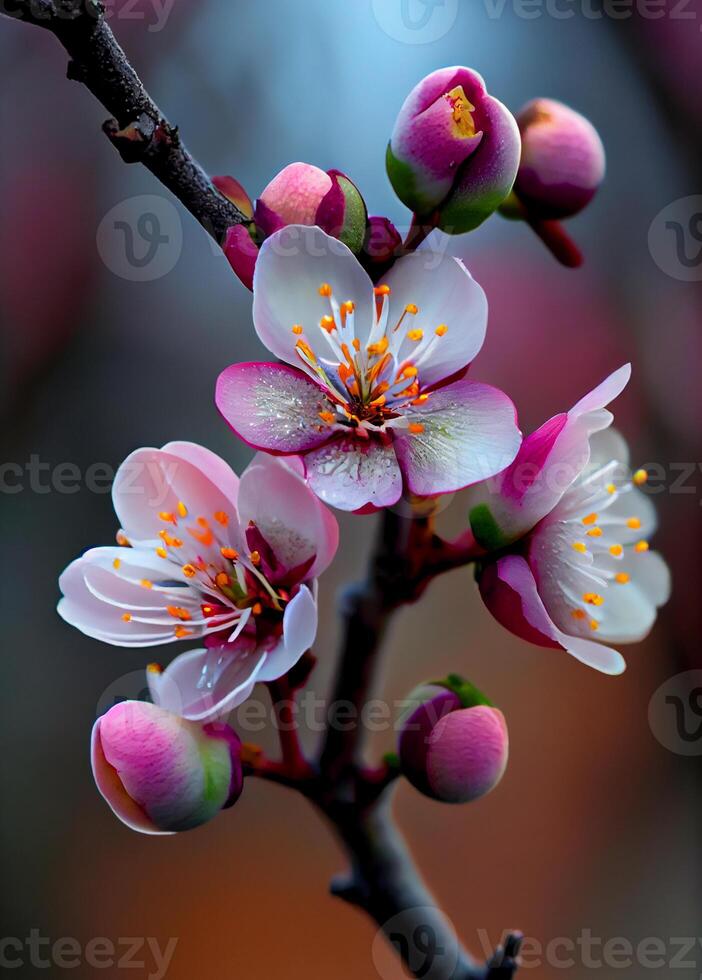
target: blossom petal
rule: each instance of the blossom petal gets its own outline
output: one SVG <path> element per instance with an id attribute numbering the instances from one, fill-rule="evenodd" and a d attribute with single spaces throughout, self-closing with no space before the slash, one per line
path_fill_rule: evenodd
<path id="1" fill-rule="evenodd" d="M 248 444 L 255 448 L 282 454 L 304 452 L 322 444 L 330 438 L 332 431 L 320 418 L 320 412 L 332 412 L 333 406 L 319 386 L 309 380 L 302 372 L 284 365 L 262 362 L 231 365 L 220 374 L 217 382 L 215 400 L 218 409 L 235 433 Z"/>
<path id="2" fill-rule="evenodd" d="M 339 534 L 337 522 L 329 510 L 308 487 L 303 479 L 281 460 L 259 453 L 242 476 L 239 503 L 242 528 L 253 521 L 282 564 L 289 570 L 302 565 L 315 555 L 314 563 L 307 571 L 306 578 L 312 579 L 327 568 L 337 551 Z"/>
<path id="3" fill-rule="evenodd" d="M 275 680 L 287 673 L 313 644 L 316 637 L 318 620 L 317 605 L 311 591 L 303 585 L 285 609 L 283 620 L 283 636 L 279 644 L 268 653 L 266 661 L 258 675 L 258 680 L 263 681 Z"/>
<path id="4" fill-rule="evenodd" d="M 418 309 L 418 313 L 404 318 L 403 326 L 404 330 L 420 330 L 431 343 L 419 374 L 423 388 L 429 387 L 455 374 L 471 362 L 482 347 L 486 333 L 488 309 L 485 293 L 460 260 L 452 256 L 442 256 L 424 249 L 399 259 L 383 280 L 391 289 L 391 315 L 400 314 L 407 304 L 414 304 Z M 406 338 L 398 349 L 397 360 L 399 364 L 410 358 L 418 347 L 416 343 Z M 448 328 L 440 337 L 434 333 L 440 324 Z"/>
<path id="5" fill-rule="evenodd" d="M 579 637 L 573 637 L 561 631 L 551 619 L 539 595 L 533 573 L 523 556 L 509 555 L 487 565 L 480 579 L 480 590 L 487 607 L 501 624 L 516 635 L 538 645 L 548 647 L 560 646 L 580 661 L 604 673 L 613 674 L 622 673 L 626 666 L 624 660 L 618 652 L 597 642 Z"/>
<path id="6" fill-rule="evenodd" d="M 303 366 L 296 350 L 298 336 L 291 331 L 294 324 L 301 324 L 308 339 L 317 335 L 321 318 L 330 312 L 329 299 L 320 295 L 318 287 L 327 282 L 338 302 L 353 301 L 355 305 L 356 335 L 364 346 L 372 324 L 374 310 L 373 287 L 369 277 L 351 251 L 344 244 L 315 227 L 291 225 L 270 236 L 261 247 L 255 270 L 253 314 L 255 328 L 263 344 L 276 356 L 294 366 Z"/>
<path id="7" fill-rule="evenodd" d="M 101 721 L 99 717 L 93 728 L 91 739 L 91 763 L 94 779 L 99 790 L 117 817 L 130 829 L 152 835 L 165 835 L 173 832 L 160 830 L 137 802 L 130 797 L 123 785 L 116 770 L 108 761 L 105 756 L 100 736 Z"/>
<path id="8" fill-rule="evenodd" d="M 265 652 L 261 652 L 249 638 L 242 634 L 234 644 L 190 651 L 175 658 L 163 673 L 147 669 L 147 681 L 154 704 L 190 720 L 204 722 L 223 717 L 249 697 L 268 656 Z"/>
<path id="9" fill-rule="evenodd" d="M 226 478 L 224 474 L 229 468 L 223 460 L 202 447 L 180 443 L 174 451 L 151 448 L 139 449 L 129 455 L 119 468 L 114 481 L 112 493 L 114 509 L 129 539 L 137 541 L 151 541 L 157 539 L 160 530 L 164 529 L 164 520 L 160 515 L 165 512 L 178 516 L 179 507 L 185 506 L 191 518 L 201 516 L 211 520 L 216 512 L 225 511 L 231 518 L 236 519 L 236 478 L 233 473 Z"/>
<path id="10" fill-rule="evenodd" d="M 433 392 L 424 404 L 407 411 L 406 418 L 410 424 L 422 427 L 420 432 L 394 426 L 396 452 L 408 487 L 411 492 L 423 496 L 452 492 L 494 475 L 510 463 L 518 450 L 521 436 L 516 423 L 514 405 L 504 393 L 493 387 L 464 379 Z"/>
<path id="11" fill-rule="evenodd" d="M 370 504 L 376 507 L 390 506 L 399 500 L 402 490 L 402 477 L 393 446 L 372 438 L 366 439 L 351 436 L 338 438 L 304 456 L 308 484 L 324 502 L 342 510 L 356 511 Z"/>

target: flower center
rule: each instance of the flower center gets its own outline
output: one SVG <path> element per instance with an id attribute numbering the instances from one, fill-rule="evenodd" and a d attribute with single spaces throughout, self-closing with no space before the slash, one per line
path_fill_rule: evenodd
<path id="1" fill-rule="evenodd" d="M 422 390 L 420 371 L 448 331 L 446 323 L 429 331 L 416 327 L 411 321 L 420 311 L 415 303 L 406 304 L 395 323 L 390 320 L 390 287 L 386 284 L 375 287 L 375 314 L 367 342 L 363 345 L 356 335 L 354 302 L 350 299 L 338 304 L 329 283 L 322 283 L 318 293 L 329 300 L 329 313 L 322 316 L 315 330 L 309 331 L 301 324 L 292 325 L 292 333 L 298 338 L 295 345 L 299 359 L 323 382 L 334 409 L 320 411 L 320 420 L 327 425 L 342 424 L 356 428 L 364 426 L 380 428 L 388 421 L 402 415 L 409 406 L 421 405 L 431 396 Z M 321 340 L 328 347 L 330 357 L 318 356 L 316 350 Z"/>
<path id="2" fill-rule="evenodd" d="M 477 134 L 472 113 L 476 108 L 470 102 L 465 93 L 462 85 L 458 85 L 444 95 L 452 109 L 453 119 L 453 126 L 455 135 L 462 139 L 472 138 Z"/>

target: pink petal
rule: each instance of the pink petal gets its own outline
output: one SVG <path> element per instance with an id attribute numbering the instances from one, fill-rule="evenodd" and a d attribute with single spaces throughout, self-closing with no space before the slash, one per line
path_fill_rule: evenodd
<path id="1" fill-rule="evenodd" d="M 175 658 L 163 673 L 147 670 L 147 681 L 154 703 L 165 709 L 190 720 L 204 722 L 224 716 L 248 698 L 265 663 L 268 654 L 258 651 L 246 636 L 242 636 L 232 645 L 190 651 Z"/>
<path id="2" fill-rule="evenodd" d="M 373 286 L 370 279 L 350 250 L 338 240 L 325 234 L 320 228 L 291 224 L 268 238 L 261 247 L 254 278 L 254 294 L 253 317 L 256 330 L 262 342 L 276 356 L 294 366 L 302 365 L 295 346 L 299 338 L 292 330 L 293 325 L 300 324 L 305 330 L 304 336 L 310 339 L 320 335 L 319 323 L 322 317 L 330 313 L 329 300 L 319 294 L 319 286 L 328 282 L 339 304 L 351 299 L 355 304 L 356 335 L 363 345 L 371 327 L 374 310 Z"/>
<path id="3" fill-rule="evenodd" d="M 231 226 L 227 231 L 223 245 L 223 251 L 233 270 L 242 283 L 247 288 L 252 290 L 255 270 L 259 252 L 258 247 L 253 241 L 246 227 L 242 225 Z"/>
<path id="4" fill-rule="evenodd" d="M 105 757 L 100 738 L 101 718 L 95 722 L 91 737 L 91 764 L 94 778 L 99 791 L 117 817 L 130 829 L 147 834 L 157 835 L 170 833 L 159 830 L 140 805 L 131 798 L 123 786 L 116 770 Z"/>
<path id="5" fill-rule="evenodd" d="M 373 437 L 366 439 L 350 436 L 338 438 L 309 453 L 304 457 L 309 485 L 324 502 L 342 510 L 355 511 L 371 503 L 376 507 L 390 506 L 398 500 L 402 491 L 402 479 L 394 448 Z"/>
<path id="6" fill-rule="evenodd" d="M 311 579 L 326 569 L 331 562 L 338 547 L 338 524 L 329 510 L 306 485 L 304 478 L 290 468 L 283 460 L 258 454 L 242 476 L 239 500 L 242 527 L 253 521 L 282 564 L 289 570 L 302 565 L 313 555 L 316 559 L 305 577 Z"/>
<path id="7" fill-rule="evenodd" d="M 320 387 L 308 379 L 301 371 L 284 365 L 260 362 L 231 365 L 220 374 L 217 382 L 215 400 L 218 409 L 235 433 L 248 444 L 256 448 L 281 454 L 304 452 L 320 445 L 330 438 L 331 430 L 319 417 L 320 411 L 331 411 L 333 407 Z"/>
<path id="8" fill-rule="evenodd" d="M 318 617 L 317 612 L 317 604 L 311 592 L 306 586 L 303 585 L 285 609 L 283 621 L 283 636 L 280 643 L 268 655 L 266 661 L 258 675 L 259 681 L 271 681 L 283 676 L 297 663 L 300 658 L 312 645 L 316 637 Z"/>
<path id="9" fill-rule="evenodd" d="M 398 260 L 383 281 L 391 287 L 391 315 L 400 314 L 408 303 L 418 306 L 417 314 L 405 316 L 403 326 L 405 331 L 421 329 L 427 337 L 433 338 L 440 323 L 449 328 L 444 335 L 436 338 L 430 351 L 419 371 L 422 387 L 427 388 L 455 374 L 470 363 L 481 349 L 486 333 L 488 310 L 485 293 L 472 277 L 461 261 L 453 256 L 441 256 L 426 248 Z M 397 359 L 399 364 L 412 357 L 418 345 L 405 338 L 399 349 Z"/>
<path id="10" fill-rule="evenodd" d="M 426 403 L 407 412 L 407 421 L 424 427 L 420 434 L 398 426 L 394 428 L 397 457 L 410 492 L 423 496 L 455 491 L 491 476 L 503 469 L 513 460 L 520 443 L 520 433 L 516 423 L 514 405 L 504 393 L 493 387 L 464 379 L 433 392 Z"/>

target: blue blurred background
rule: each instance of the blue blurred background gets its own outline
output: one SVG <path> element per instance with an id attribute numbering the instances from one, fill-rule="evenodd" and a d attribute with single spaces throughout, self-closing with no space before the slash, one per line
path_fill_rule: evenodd
<path id="1" fill-rule="evenodd" d="M 663 966 L 635 962 L 623 972 L 632 978 L 668 975 L 675 937 L 699 935 L 699 756 L 681 756 L 659 744 L 648 725 L 649 701 L 666 678 L 700 667 L 701 519 L 701 263 L 684 274 L 672 251 L 660 266 L 651 255 L 667 248 L 655 216 L 680 199 L 702 193 L 701 4 L 663 6 L 664 17 L 645 17 L 646 4 L 544 3 L 450 0 L 434 8 L 402 0 L 176 1 L 109 4 L 111 25 L 156 100 L 209 173 L 237 176 L 254 198 L 281 168 L 295 159 L 344 170 L 360 186 L 371 212 L 408 222 L 384 175 L 384 152 L 396 113 L 409 89 L 425 74 L 442 65 L 469 64 L 513 111 L 539 94 L 567 101 L 595 122 L 608 152 L 608 179 L 589 210 L 569 226 L 587 256 L 581 271 L 561 269 L 526 227 L 494 218 L 473 235 L 449 242 L 488 292 L 489 336 L 472 372 L 513 395 L 525 432 L 570 405 L 621 362 L 632 360 L 635 379 L 617 406 L 618 424 L 632 442 L 634 461 L 664 466 L 667 489 L 657 495 L 662 520 L 657 544 L 672 564 L 676 594 L 649 640 L 626 651 L 629 669 L 619 680 L 599 676 L 564 655 L 526 646 L 500 629 L 483 608 L 467 570 L 436 581 L 422 604 L 402 612 L 388 642 L 382 693 L 395 700 L 427 677 L 457 669 L 486 690 L 508 715 L 512 746 L 510 766 L 497 792 L 471 808 L 442 808 L 403 786 L 396 801 L 399 820 L 454 926 L 477 953 L 486 932 L 494 943 L 504 928 L 517 926 L 544 946 L 556 937 L 657 938 L 664 943 Z M 248 782 L 243 802 L 210 826 L 176 838 L 150 839 L 130 833 L 115 820 L 93 786 L 87 740 L 96 713 L 115 697 L 138 694 L 146 655 L 101 645 L 71 630 L 55 616 L 58 573 L 82 549 L 114 539 L 108 475 L 133 448 L 184 438 L 203 442 L 241 469 L 251 452 L 236 442 L 212 405 L 213 380 L 227 363 L 268 357 L 252 331 L 249 295 L 202 230 L 142 167 L 124 165 L 99 130 L 106 113 L 79 84 L 65 80 L 66 55 L 50 35 L 1 17 L 0 50 L 8 83 L 0 92 L 3 144 L 0 162 L 1 434 L 3 446 L 2 526 L 3 682 L 0 694 L 3 872 L 2 936 L 92 937 L 178 937 L 170 980 L 225 976 L 396 980 L 403 970 L 372 947 L 376 930 L 360 915 L 327 895 L 328 880 L 343 861 L 327 829 L 303 801 L 274 786 Z M 341 555 L 322 583 L 322 616 L 313 689 L 323 695 L 330 680 L 336 647 L 335 598 L 343 583 L 361 572 L 375 519 L 343 516 Z M 107 214 L 133 221 L 148 205 L 170 239 L 142 277 L 125 259 L 125 243 Z M 534 977 L 564 974 L 556 959 L 531 952 Z M 676 976 L 700 975 L 700 945 Z M 592 970 L 576 952 L 568 976 L 584 979 Z M 686 463 L 693 468 L 682 489 L 669 486 Z M 457 531 L 461 514 L 459 499 L 444 517 Z M 392 733 L 382 733 L 374 751 L 392 749 Z M 26 960 L 18 976 L 47 975 Z M 115 965 L 98 970 L 104 978 L 123 975 Z M 85 964 L 73 976 L 95 976 Z"/>

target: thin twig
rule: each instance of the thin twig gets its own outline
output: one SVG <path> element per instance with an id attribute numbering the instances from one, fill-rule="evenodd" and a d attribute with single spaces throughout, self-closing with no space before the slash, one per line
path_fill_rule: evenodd
<path id="1" fill-rule="evenodd" d="M 149 94 L 118 43 L 104 17 L 104 5 L 96 0 L 0 0 L 0 13 L 32 25 L 46 29 L 55 35 L 69 54 L 68 77 L 83 83 L 114 117 L 106 121 L 102 129 L 127 163 L 140 162 L 150 170 L 176 197 L 218 243 L 222 242 L 228 228 L 249 220 L 236 206 L 217 191 L 204 171 L 188 151 L 181 139 L 177 128 L 171 125 Z"/>

